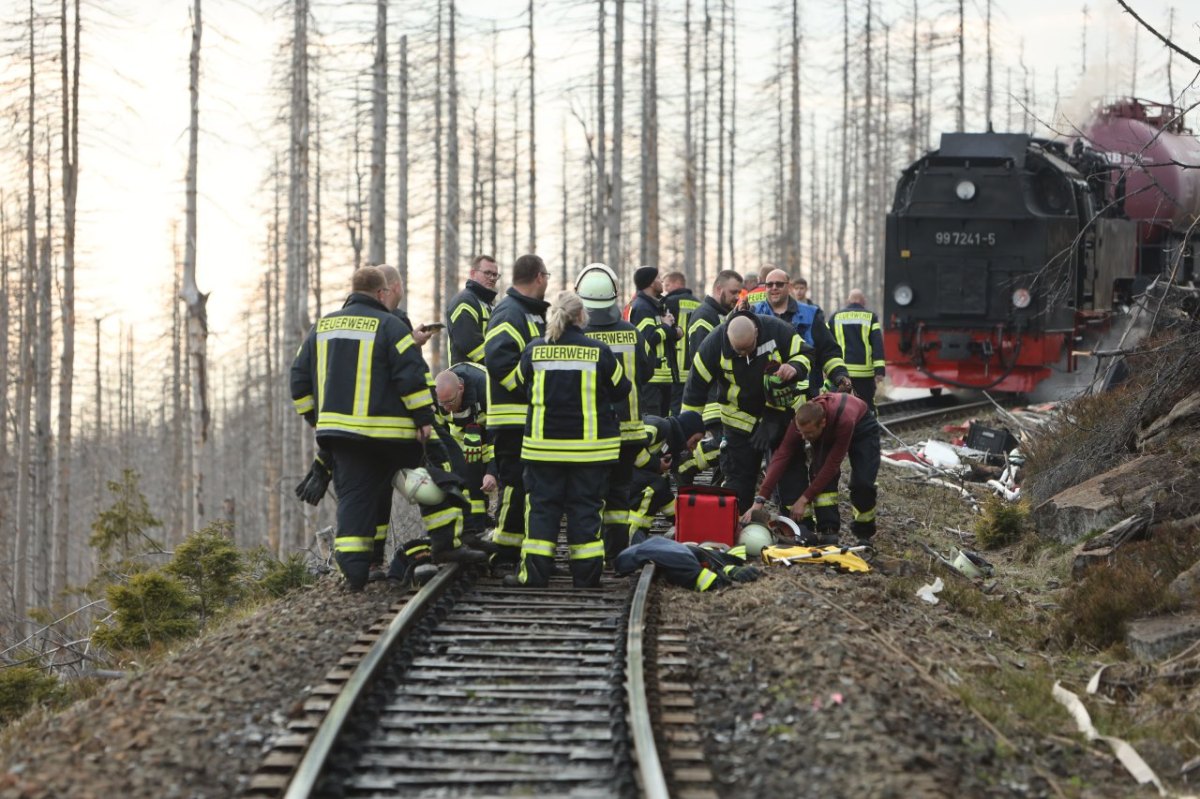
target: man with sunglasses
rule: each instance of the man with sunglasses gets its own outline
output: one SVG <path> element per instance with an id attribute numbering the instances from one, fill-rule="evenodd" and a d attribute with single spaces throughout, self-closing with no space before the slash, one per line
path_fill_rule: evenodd
<path id="1" fill-rule="evenodd" d="M 792 325 L 803 339 L 814 351 L 812 369 L 809 380 L 808 397 L 814 397 L 821 391 L 824 376 L 829 378 L 840 391 L 851 391 L 851 383 L 842 357 L 840 348 L 830 332 L 821 309 L 817 306 L 797 302 L 790 294 L 791 283 L 788 274 L 779 268 L 768 274 L 766 282 L 767 299 L 754 305 L 754 313 L 780 318 Z"/>
<path id="2" fill-rule="evenodd" d="M 496 296 L 496 287 L 500 274 L 495 258 L 485 253 L 473 258 L 469 277 L 463 290 L 453 297 L 447 307 L 446 318 L 450 344 L 450 363 L 471 362 L 483 364 L 484 358 L 484 337 Z"/>

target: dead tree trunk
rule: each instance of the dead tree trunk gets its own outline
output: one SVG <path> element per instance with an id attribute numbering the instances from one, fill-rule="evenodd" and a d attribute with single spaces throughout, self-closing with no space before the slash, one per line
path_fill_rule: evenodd
<path id="1" fill-rule="evenodd" d="M 608 184 L 606 172 L 605 83 L 606 78 L 605 65 L 605 52 L 606 44 L 605 29 L 606 17 L 605 0 L 598 0 L 598 33 L 596 94 L 597 132 L 595 201 L 592 249 L 592 261 L 604 262 Z"/>
<path id="2" fill-rule="evenodd" d="M 443 145 L 442 138 L 442 34 L 443 0 L 438 0 L 436 18 L 436 51 L 434 100 L 435 106 L 435 132 L 434 136 L 435 158 L 435 210 L 434 241 L 433 310 L 435 314 L 442 308 L 444 302 L 442 264 L 443 252 L 443 214 L 442 197 L 443 193 L 442 170 Z M 432 363 L 437 364 L 441 361 L 441 336 L 433 336 L 431 343 Z"/>
<path id="3" fill-rule="evenodd" d="M 918 83 L 919 79 L 918 60 L 919 55 L 918 38 L 919 11 L 918 4 L 919 0 L 913 0 L 913 9 L 911 43 L 911 51 L 910 120 L 908 160 L 910 163 L 916 160 L 918 150 L 919 132 L 919 96 Z"/>
<path id="4" fill-rule="evenodd" d="M 470 246 L 469 253 L 471 257 L 480 252 L 481 209 L 480 194 L 481 190 L 480 173 L 479 141 L 478 118 L 478 105 L 471 108 L 471 127 L 470 131 L 471 141 L 470 238 Z"/>
<path id="5" fill-rule="evenodd" d="M 372 265 L 386 263 L 386 200 L 385 189 L 386 179 L 388 74 L 387 67 L 387 30 L 388 0 L 376 0 L 376 15 L 375 50 L 373 66 L 372 105 L 372 141 L 369 198 L 369 229 L 368 262 Z M 299 43 L 294 42 L 293 47 L 300 47 Z"/>
<path id="6" fill-rule="evenodd" d="M 182 350 L 183 345 L 181 303 L 182 283 L 181 260 L 177 248 L 177 243 L 173 242 L 172 256 L 173 276 L 172 315 L 172 479 L 172 484 L 178 488 L 178 492 L 172 492 L 168 529 L 169 537 L 168 543 L 172 544 L 182 540 L 186 521 L 187 492 L 185 483 L 183 399 Z"/>
<path id="7" fill-rule="evenodd" d="M 844 58 L 843 63 L 843 104 L 841 126 L 841 145 L 840 152 L 843 158 L 841 173 L 841 196 L 837 240 L 837 246 L 841 265 L 842 283 L 839 290 L 844 290 L 849 281 L 850 263 L 845 239 L 849 206 L 849 188 L 851 176 L 851 163 L 849 159 L 850 135 L 850 93 L 849 74 L 850 56 L 849 21 L 849 1 L 844 0 L 843 7 L 844 18 L 843 35 Z"/>
<path id="8" fill-rule="evenodd" d="M 62 78 L 62 174 L 64 221 L 61 309 L 62 345 L 60 360 L 57 429 L 58 433 L 57 468 L 57 514 L 55 542 L 54 591 L 61 591 L 70 579 L 68 557 L 72 541 L 70 516 L 72 437 L 72 418 L 75 326 L 75 233 L 78 166 L 78 117 L 81 21 L 79 0 L 74 3 L 74 42 L 70 49 L 67 25 L 67 0 L 62 0 L 60 61 Z"/>
<path id="9" fill-rule="evenodd" d="M 735 269 L 735 193 L 736 159 L 735 151 L 737 110 L 737 36 L 735 0 L 730 0 L 730 12 L 731 79 L 729 125 L 728 139 L 729 143 L 728 178 L 728 231 L 729 269 Z"/>
<path id="10" fill-rule="evenodd" d="M 536 253 L 537 230 L 536 155 L 536 100 L 535 77 L 534 20 L 534 0 L 529 0 L 528 10 L 529 22 L 528 74 L 529 82 L 529 127 L 528 132 L 529 154 L 529 171 L 528 175 L 529 185 L 528 210 L 529 238 L 528 253 Z"/>
<path id="11" fill-rule="evenodd" d="M 624 33 L 624 0 L 615 0 L 614 56 L 613 61 L 613 122 L 612 171 L 608 231 L 609 236 L 608 253 L 611 268 L 619 274 L 623 274 L 622 229 L 623 197 L 623 142 L 624 62 L 623 55 Z"/>
<path id="12" fill-rule="evenodd" d="M 990 130 L 993 120 L 992 116 L 993 108 L 993 59 L 992 36 L 992 0 L 986 0 L 986 47 L 987 51 L 986 70 L 985 105 L 985 123 Z"/>
<path id="13" fill-rule="evenodd" d="M 280 375 L 284 375 L 308 328 L 309 213 L 310 209 L 309 182 L 310 99 L 308 85 L 309 68 L 307 27 L 310 0 L 296 0 L 292 47 L 288 209 L 287 230 L 287 271 L 281 348 L 276 355 L 280 360 Z M 284 469 L 300 466 L 301 439 L 308 435 L 304 423 L 294 414 L 282 415 L 280 455 Z M 283 507 L 281 522 L 281 539 L 285 546 L 302 546 L 305 537 L 301 524 L 302 516 L 296 503 L 288 501 Z M 376 203 L 375 168 L 377 143 L 372 144 L 371 204 Z M 372 223 L 370 235 L 383 237 L 383 226 Z M 282 487 L 277 483 L 271 489 L 278 493 Z M 386 96 L 386 74 L 384 92 Z"/>
<path id="14" fill-rule="evenodd" d="M 196 281 L 197 233 L 197 173 L 198 159 L 200 50 L 202 29 L 201 0 L 193 0 L 192 40 L 189 61 L 189 87 L 190 105 L 189 150 L 186 180 L 186 237 L 182 296 L 188 308 L 188 344 L 191 388 L 192 446 L 190 470 L 192 475 L 192 517 L 197 526 L 205 520 L 203 463 L 205 458 L 210 414 L 207 402 L 207 361 L 206 354 L 207 322 L 206 306 L 208 295 L 200 292 Z M 307 0 L 297 0 L 305 5 Z"/>
<path id="15" fill-rule="evenodd" d="M 455 294 L 457 286 L 457 274 L 460 258 L 460 179 L 458 121 L 458 98 L 456 52 L 456 0 L 449 1 L 448 52 L 448 107 L 446 195 L 447 203 L 445 223 L 445 253 L 443 298 L 447 300 Z M 439 304 L 434 310 L 435 316 L 442 309 Z M 435 336 L 439 341 L 442 336 Z"/>
<path id="16" fill-rule="evenodd" d="M 495 257 L 498 250 L 499 220 L 498 203 L 498 144 L 499 140 L 498 127 L 498 58 L 497 46 L 498 34 L 497 26 L 493 22 L 492 41 L 492 80 L 491 84 L 492 104 L 491 148 L 490 159 L 490 205 L 491 209 L 490 226 L 490 247 L 488 252 Z"/>
<path id="17" fill-rule="evenodd" d="M 690 286 L 696 286 L 697 274 L 696 264 L 697 224 L 696 181 L 696 156 L 693 126 L 692 85 L 692 49 L 691 18 L 692 0 L 686 0 L 684 33 L 685 43 L 684 142 L 685 161 L 684 170 L 684 271 Z"/>
<path id="18" fill-rule="evenodd" d="M 701 111 L 700 158 L 698 233 L 698 257 L 696 270 L 698 279 L 707 284 L 707 220 L 708 198 L 708 164 L 709 138 L 708 134 L 709 104 L 711 91 L 710 68 L 710 38 L 712 23 L 708 1 L 704 1 L 704 28 L 702 64 L 703 87 Z"/>
<path id="19" fill-rule="evenodd" d="M 791 98 L 790 121 L 790 170 L 787 205 L 786 246 L 785 268 L 792 277 L 799 276 L 801 245 L 801 161 L 800 94 L 800 16 L 798 0 L 792 0 L 790 80 Z"/>
<path id="20" fill-rule="evenodd" d="M 47 223 L 46 235 L 42 237 L 40 245 L 37 294 L 37 326 L 35 348 L 36 375 L 35 388 L 35 442 L 33 492 L 36 504 L 34 512 L 34 534 L 37 541 L 35 560 L 34 603 L 41 608 L 48 608 L 50 603 L 53 550 L 52 514 L 53 490 L 51 483 L 51 385 L 53 334 L 51 307 L 52 301 L 52 270 L 50 252 L 50 227 Z"/>
<path id="21" fill-rule="evenodd" d="M 958 43 L 958 54 L 957 59 L 958 73 L 956 120 L 956 131 L 961 132 L 965 130 L 965 35 L 964 0 L 958 0 L 958 27 L 957 31 Z"/>
<path id="22" fill-rule="evenodd" d="M 10 517 L 10 498 L 11 494 L 9 448 L 9 346 L 10 326 L 9 305 L 11 298 L 9 282 L 9 267 L 10 263 L 8 229 L 4 198 L 0 192 L 0 363 L 5 365 L 0 371 L 0 540 L 0 555 L 11 567 L 10 578 L 17 568 L 15 532 Z M 15 583 L 10 580 L 9 587 Z"/>
<path id="23" fill-rule="evenodd" d="M 659 190 L 657 60 L 658 5 L 657 0 L 650 0 L 650 32 L 647 76 L 645 89 L 647 97 L 647 119 L 645 152 L 648 162 L 645 181 L 643 186 L 645 213 L 645 254 L 642 259 L 644 264 L 658 268 L 660 261 L 660 205 Z"/>
<path id="24" fill-rule="evenodd" d="M 727 17 L 727 0 L 720 0 L 721 20 L 719 48 L 719 59 L 717 125 L 718 149 L 717 164 L 718 168 L 716 249 L 717 257 L 716 269 L 718 273 L 724 269 L 724 233 L 726 202 L 725 189 L 726 178 L 725 159 L 725 124 L 726 120 L 725 109 Z"/>
<path id="25" fill-rule="evenodd" d="M 400 73 L 399 78 L 398 161 L 397 182 L 398 186 L 397 205 L 398 226 L 397 251 L 397 267 L 407 291 L 408 285 L 408 236 L 409 214 L 408 195 L 409 161 L 409 133 L 408 126 L 409 104 L 408 47 L 408 39 L 405 35 L 400 37 Z"/>
<path id="26" fill-rule="evenodd" d="M 561 139 L 562 143 L 561 162 L 561 213 L 560 226 L 561 248 L 560 258 L 562 274 L 562 283 L 564 290 L 572 285 L 569 278 L 569 253 L 568 249 L 569 235 L 569 200 L 570 196 L 568 181 L 568 153 L 565 118 L 562 124 Z"/>

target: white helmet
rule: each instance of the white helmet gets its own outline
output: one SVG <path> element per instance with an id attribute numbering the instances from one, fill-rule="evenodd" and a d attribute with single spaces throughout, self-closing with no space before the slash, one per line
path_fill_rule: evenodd
<path id="1" fill-rule="evenodd" d="M 743 527 L 738 537 L 738 544 L 746 548 L 747 559 L 758 558 L 765 547 L 771 546 L 774 542 L 774 538 L 770 530 L 764 525 L 756 523 L 749 523 Z"/>
<path id="2" fill-rule="evenodd" d="M 582 300 L 585 307 L 589 309 L 600 309 L 612 307 L 617 302 L 617 282 L 616 275 L 603 263 L 593 263 L 585 267 L 578 276 L 575 285 L 575 290 Z"/>
<path id="3" fill-rule="evenodd" d="M 425 468 L 419 467 L 414 469 L 400 469 L 393 479 L 393 486 L 411 503 L 415 504 L 434 505 L 443 501 L 446 493 L 439 487 Z"/>

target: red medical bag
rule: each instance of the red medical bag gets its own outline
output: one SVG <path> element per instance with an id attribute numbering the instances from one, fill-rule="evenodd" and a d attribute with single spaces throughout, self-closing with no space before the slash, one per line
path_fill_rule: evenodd
<path id="1" fill-rule="evenodd" d="M 702 486 L 680 487 L 677 498 L 675 519 L 676 531 L 676 541 L 697 543 L 714 542 L 734 546 L 739 514 L 735 492 L 727 489 Z"/>

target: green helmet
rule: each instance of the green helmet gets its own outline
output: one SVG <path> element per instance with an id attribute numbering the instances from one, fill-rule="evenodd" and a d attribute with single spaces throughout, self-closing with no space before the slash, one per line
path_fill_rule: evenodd
<path id="1" fill-rule="evenodd" d="M 771 546 L 774 542 L 772 533 L 766 526 L 756 523 L 750 523 L 743 527 L 738 537 L 738 544 L 746 548 L 747 559 L 758 558 L 765 547 Z"/>
<path id="2" fill-rule="evenodd" d="M 577 279 L 575 285 L 575 290 L 582 300 L 585 307 L 589 309 L 602 309 L 612 307 L 617 302 L 617 282 L 615 274 L 605 265 L 601 263 L 593 263 L 584 268 Z"/>

